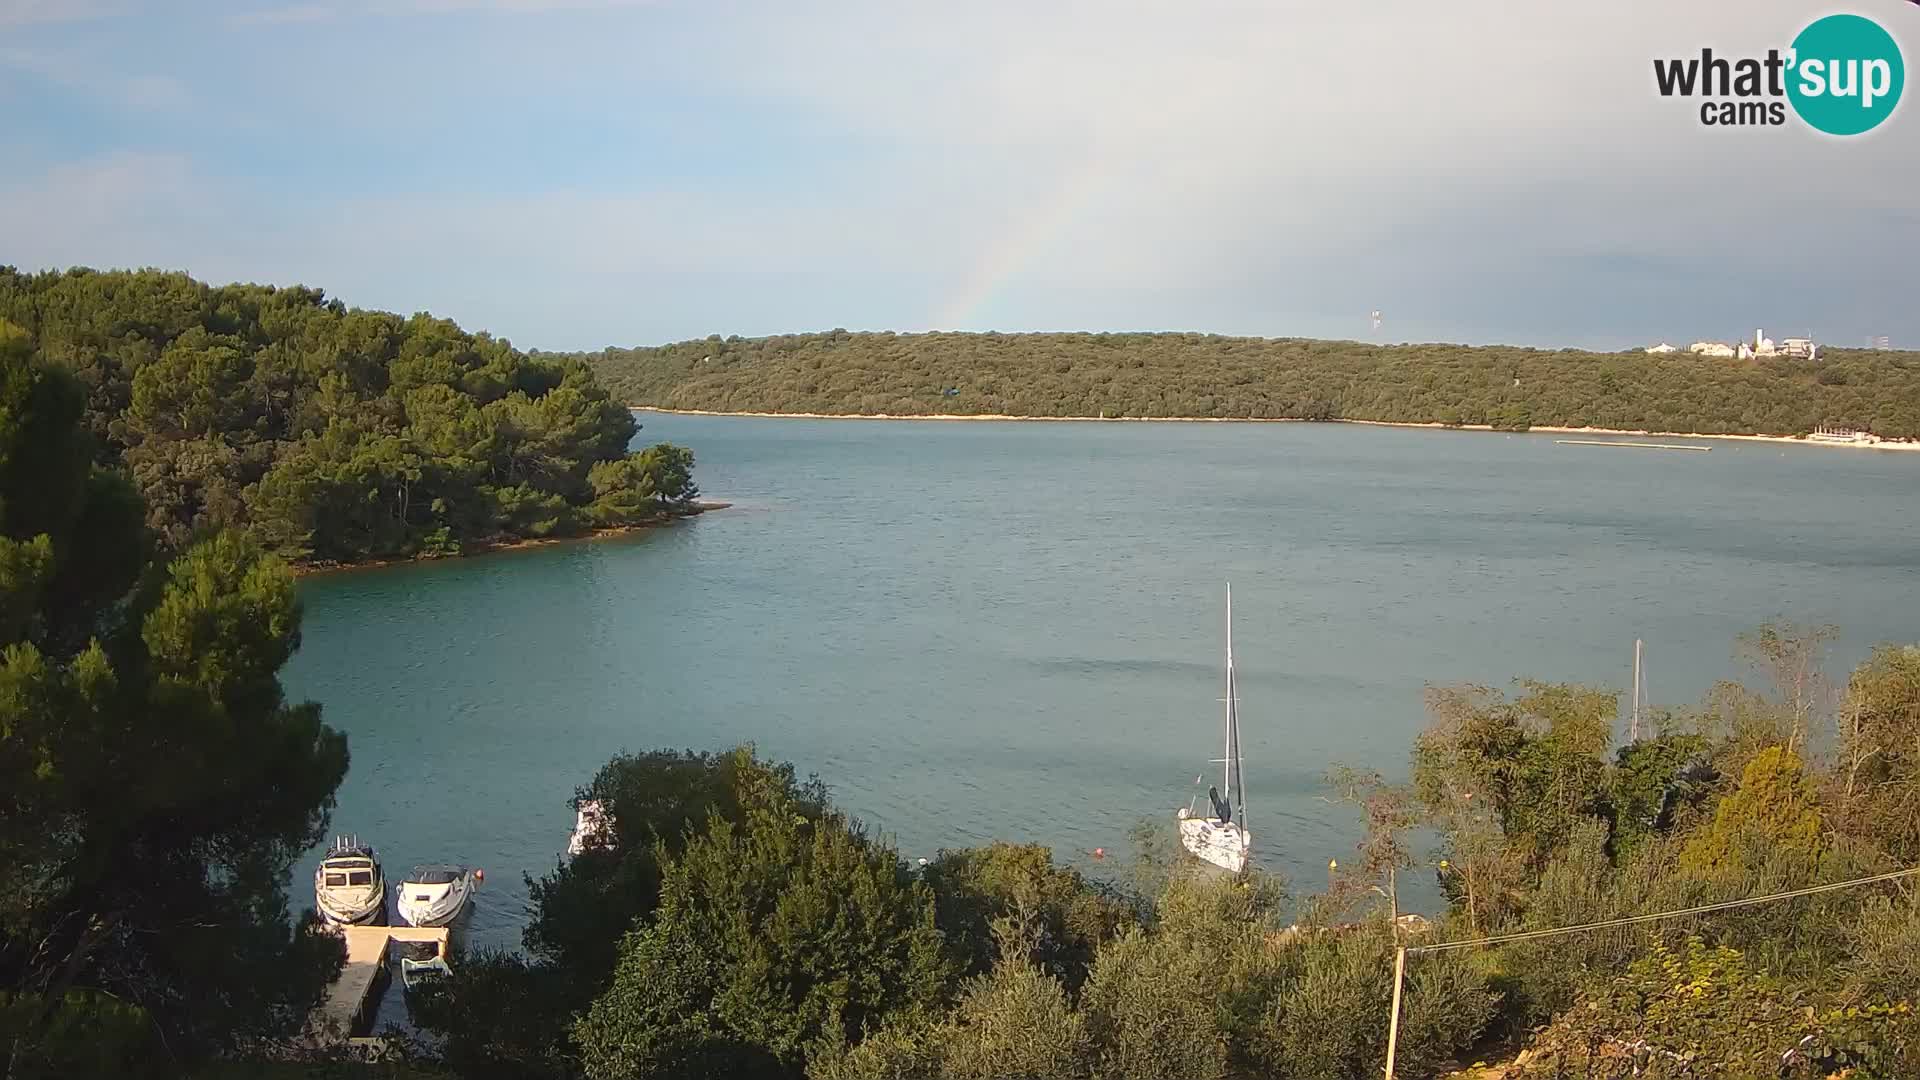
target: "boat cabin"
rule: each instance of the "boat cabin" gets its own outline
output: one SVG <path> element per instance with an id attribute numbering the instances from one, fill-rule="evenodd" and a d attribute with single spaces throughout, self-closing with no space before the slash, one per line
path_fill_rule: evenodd
<path id="1" fill-rule="evenodd" d="M 370 859 L 358 856 L 329 858 L 322 864 L 323 884 L 326 888 L 371 887 L 374 883 L 374 866 Z"/>

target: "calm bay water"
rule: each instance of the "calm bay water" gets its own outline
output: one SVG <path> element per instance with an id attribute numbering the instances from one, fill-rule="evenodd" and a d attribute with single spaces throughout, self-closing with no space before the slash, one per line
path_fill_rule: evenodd
<path id="1" fill-rule="evenodd" d="M 565 801 L 614 752 L 659 747 L 721 749 L 746 740 L 827 780 L 840 803 L 895 839 L 909 858 L 996 838 L 1042 842 L 1092 868 L 1092 848 L 1125 849 L 1127 829 L 1144 815 L 1167 819 L 1217 775 L 1222 582 L 1233 583 L 1250 820 L 1261 863 L 1310 888 L 1358 837 L 1353 814 L 1322 800 L 1321 775 L 1335 761 L 1403 773 L 1428 682 L 1506 683 L 1518 676 L 1629 686 L 1633 638 L 1645 638 L 1648 692 L 1655 705 L 1693 702 L 1714 680 L 1742 674 L 1730 653 L 1735 635 L 1776 614 L 1840 624 L 1833 669 L 1841 673 L 1880 640 L 1920 640 L 1919 455 L 1719 442 L 1707 453 L 1555 445 L 1551 436 L 1293 424 L 914 423 L 645 415 L 642 439 L 692 446 L 702 489 L 735 507 L 640 536 L 306 580 L 305 644 L 286 674 L 291 694 L 320 701 L 354 753 L 334 823 L 379 845 L 392 880 L 417 861 L 460 860 L 488 871 L 469 931 L 481 943 L 516 944 L 526 897 L 520 874 L 551 870 L 573 820 Z M 295 879 L 303 903 L 310 864 Z"/>

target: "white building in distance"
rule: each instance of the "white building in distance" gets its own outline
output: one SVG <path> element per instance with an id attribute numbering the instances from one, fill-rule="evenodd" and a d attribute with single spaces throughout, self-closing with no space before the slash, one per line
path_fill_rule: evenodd
<path id="1" fill-rule="evenodd" d="M 1656 345 L 1647 347 L 1643 351 L 1648 354 L 1670 354 L 1678 351 L 1675 346 L 1662 342 Z"/>
<path id="2" fill-rule="evenodd" d="M 1724 358 L 1731 358 L 1736 355 L 1734 348 L 1726 344 L 1718 342 L 1698 341 L 1689 346 L 1689 351 L 1695 354 L 1709 357 Z"/>

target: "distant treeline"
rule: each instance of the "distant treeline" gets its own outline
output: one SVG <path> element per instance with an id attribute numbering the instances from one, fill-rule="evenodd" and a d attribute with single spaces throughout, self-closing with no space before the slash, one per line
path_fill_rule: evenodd
<path id="1" fill-rule="evenodd" d="M 477 545 L 640 523 L 692 509 L 691 453 L 665 444 L 635 454 L 627 451 L 638 424 L 575 358 L 529 356 L 503 340 L 463 331 L 449 320 L 354 309 L 311 288 L 203 284 L 181 273 L 71 270 L 30 275 L 0 266 L 0 335 L 27 340 L 37 360 L 76 374 L 86 393 L 85 418 L 103 466 L 127 470 L 146 506 L 148 524 L 172 548 L 221 528 L 242 527 L 294 562 L 333 562 L 453 554 Z"/>
<path id="2" fill-rule="evenodd" d="M 1243 338 L 1187 333 L 1086 334 L 852 333 L 839 331 L 751 339 L 713 337 L 670 345 L 580 354 L 613 392 L 630 404 L 721 411 L 1115 417 L 1289 418 L 1485 425 L 1514 430 L 1540 425 L 1715 434 L 1799 435 L 1826 424 L 1870 430 L 1886 438 L 1920 438 L 1920 353 L 1834 349 L 1814 361 L 1774 358 L 1739 361 L 1686 354 L 1606 353 L 1432 344 L 1385 346 L 1349 341 Z"/>

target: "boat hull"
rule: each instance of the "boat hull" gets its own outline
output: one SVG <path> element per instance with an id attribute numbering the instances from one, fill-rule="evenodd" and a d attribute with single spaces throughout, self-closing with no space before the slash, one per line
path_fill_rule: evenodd
<path id="1" fill-rule="evenodd" d="M 1251 846 L 1250 834 L 1242 827 L 1229 821 L 1188 815 L 1183 809 L 1179 816 L 1178 822 L 1183 847 L 1195 857 L 1233 873 L 1241 873 L 1246 865 Z"/>
<path id="2" fill-rule="evenodd" d="M 375 923 L 385 910 L 384 886 L 370 903 L 357 907 L 341 905 L 322 897 L 316 897 L 316 908 L 324 922 L 334 925 L 366 925 Z"/>
<path id="3" fill-rule="evenodd" d="M 412 882 L 402 883 L 397 890 L 396 912 L 405 925 L 417 927 L 445 927 L 456 921 L 466 910 L 471 893 L 472 879 L 469 875 L 447 884 L 426 886 Z"/>

